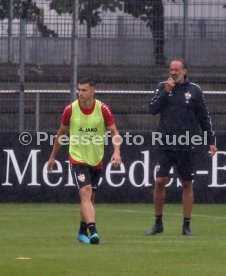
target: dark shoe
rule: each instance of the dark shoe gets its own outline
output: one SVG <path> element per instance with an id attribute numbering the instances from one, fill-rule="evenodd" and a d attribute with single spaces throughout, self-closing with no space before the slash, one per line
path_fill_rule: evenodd
<path id="1" fill-rule="evenodd" d="M 93 244 L 99 244 L 100 242 L 99 236 L 98 233 L 94 233 L 90 238 L 90 243 Z"/>
<path id="2" fill-rule="evenodd" d="M 190 227 L 184 227 L 183 225 L 182 231 L 182 235 L 190 236 L 194 235 L 193 234 L 190 229 Z"/>
<path id="3" fill-rule="evenodd" d="M 156 235 L 158 233 L 162 233 L 163 231 L 163 225 L 161 224 L 159 225 L 154 225 L 154 227 L 149 230 L 146 234 L 147 235 Z"/>

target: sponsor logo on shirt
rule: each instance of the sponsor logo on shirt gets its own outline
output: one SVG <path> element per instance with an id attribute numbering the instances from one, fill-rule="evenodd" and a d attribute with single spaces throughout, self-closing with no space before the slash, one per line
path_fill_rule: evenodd
<path id="1" fill-rule="evenodd" d="M 84 182 L 85 180 L 85 175 L 83 174 L 79 174 L 78 179 L 80 182 Z"/>
<path id="2" fill-rule="evenodd" d="M 87 127 L 87 128 L 80 127 L 79 130 L 81 132 L 97 132 L 97 128 L 91 128 Z"/>
<path id="3" fill-rule="evenodd" d="M 191 95 L 189 91 L 185 93 L 186 104 L 187 102 L 188 104 L 191 97 Z"/>

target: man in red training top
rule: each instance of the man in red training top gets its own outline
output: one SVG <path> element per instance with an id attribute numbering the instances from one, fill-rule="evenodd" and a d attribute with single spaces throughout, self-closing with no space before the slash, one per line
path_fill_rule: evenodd
<path id="1" fill-rule="evenodd" d="M 99 235 L 96 229 L 94 199 L 97 190 L 103 164 L 105 135 L 106 130 L 110 131 L 114 150 L 111 159 L 111 161 L 116 168 L 121 165 L 120 149 L 120 137 L 110 108 L 105 104 L 95 98 L 95 81 L 88 79 L 78 82 L 78 99 L 66 107 L 63 114 L 60 127 L 58 131 L 48 163 L 48 171 L 51 171 L 55 162 L 56 156 L 61 146 L 60 143 L 60 137 L 67 134 L 69 130 L 70 135 L 69 144 L 69 160 L 74 181 L 78 187 L 80 200 L 80 217 L 81 215 L 80 227 L 77 238 L 80 242 L 88 244 L 97 244 L 100 242 Z M 87 234 L 89 229 L 90 236 Z"/>

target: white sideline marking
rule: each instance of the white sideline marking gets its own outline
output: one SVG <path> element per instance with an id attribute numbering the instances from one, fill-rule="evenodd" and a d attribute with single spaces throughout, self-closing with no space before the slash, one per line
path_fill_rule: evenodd
<path id="1" fill-rule="evenodd" d="M 116 209 L 118 210 L 114 210 L 116 211 L 128 213 L 136 213 L 151 214 L 151 212 L 145 211 L 140 211 L 125 209 Z M 226 219 L 226 216 L 214 216 L 206 215 L 192 214 L 192 217 L 198 217 L 209 218 L 222 219 Z M 177 216 L 181 216 L 184 214 L 180 213 L 176 213 L 164 212 L 166 214 L 171 214 Z"/>

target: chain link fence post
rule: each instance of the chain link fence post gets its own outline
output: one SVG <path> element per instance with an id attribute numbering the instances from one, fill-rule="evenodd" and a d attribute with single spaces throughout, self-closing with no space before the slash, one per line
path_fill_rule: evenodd
<path id="1" fill-rule="evenodd" d="M 12 61 L 12 28 L 13 12 L 13 0 L 9 0 L 9 4 L 8 21 L 8 63 L 11 63 Z"/>
<path id="2" fill-rule="evenodd" d="M 22 1 L 21 13 L 20 22 L 20 35 L 19 39 L 20 43 L 19 52 L 19 81 L 20 85 L 19 102 L 19 131 L 23 133 L 24 127 L 24 93 L 25 73 L 25 52 L 26 26 L 26 19 L 28 4 L 29 6 L 28 1 Z"/>
<path id="3" fill-rule="evenodd" d="M 78 69 L 77 71 L 78 65 L 78 18 L 79 4 L 79 0 L 75 0 L 74 2 L 73 0 L 73 5 L 72 22 L 73 26 L 72 26 L 71 45 L 71 69 L 70 67 L 71 73 L 71 87 L 70 91 L 71 95 L 71 99 L 72 101 L 76 99 L 77 99 L 76 86 L 77 88 L 77 81 Z"/>
<path id="4" fill-rule="evenodd" d="M 186 59 L 186 40 L 187 32 L 188 10 L 188 2 L 189 1 L 185 0 L 183 2 L 183 33 L 182 50 L 182 56 L 185 61 Z"/>

